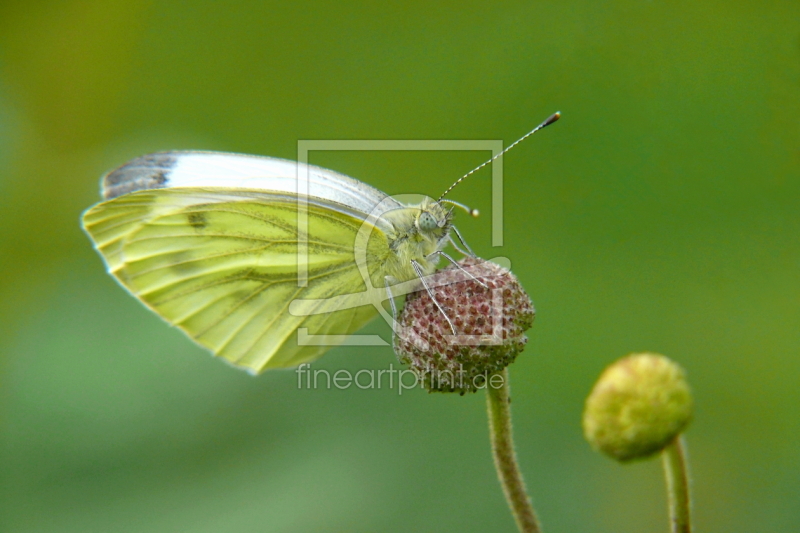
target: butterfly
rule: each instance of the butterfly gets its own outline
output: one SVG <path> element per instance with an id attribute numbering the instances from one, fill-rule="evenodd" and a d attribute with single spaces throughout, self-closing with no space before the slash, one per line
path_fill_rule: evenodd
<path id="1" fill-rule="evenodd" d="M 396 315 L 391 287 L 413 280 L 423 280 L 435 271 L 441 257 L 456 262 L 442 250 L 450 243 L 461 252 L 473 255 L 452 223 L 454 206 L 466 207 L 450 200 L 425 198 L 418 204 L 406 205 L 367 184 L 331 170 L 277 158 L 216 152 L 172 151 L 140 156 L 101 177 L 102 201 L 84 212 L 81 224 L 106 264 L 108 272 L 129 292 L 150 309 L 216 355 L 255 374 L 267 369 L 292 367 L 319 358 L 330 346 L 298 341 L 298 330 L 341 338 L 358 330 L 382 309 L 374 288 L 383 289 Z M 558 119 L 557 112 L 525 137 Z M 514 143 L 482 166 L 508 151 Z M 448 188 L 447 193 L 473 170 Z"/>

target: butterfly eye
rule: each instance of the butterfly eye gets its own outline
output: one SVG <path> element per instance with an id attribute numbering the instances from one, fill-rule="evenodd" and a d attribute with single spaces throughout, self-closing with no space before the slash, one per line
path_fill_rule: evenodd
<path id="1" fill-rule="evenodd" d="M 420 230 L 425 231 L 431 231 L 435 229 L 439 226 L 437 221 L 433 215 L 426 211 L 423 211 L 420 215 L 418 219 L 418 226 Z"/>

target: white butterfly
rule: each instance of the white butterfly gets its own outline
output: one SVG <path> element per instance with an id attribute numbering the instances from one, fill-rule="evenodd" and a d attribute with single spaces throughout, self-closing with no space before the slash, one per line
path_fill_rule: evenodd
<path id="1" fill-rule="evenodd" d="M 451 260 L 442 250 L 458 234 L 452 224 L 452 201 L 425 199 L 418 205 L 405 205 L 369 185 L 330 170 L 276 158 L 212 152 L 164 152 L 138 157 L 102 177 L 102 201 L 84 212 L 82 225 L 118 282 L 153 311 L 201 345 L 232 363 L 256 373 L 268 368 L 289 367 L 314 360 L 330 347 L 298 343 L 295 333 L 301 327 L 316 335 L 340 335 L 355 332 L 377 313 L 371 290 L 433 274 L 441 255 Z M 298 195 L 299 176 L 307 176 L 308 194 Z M 300 301 L 311 302 L 300 312 L 290 312 L 290 303 Z M 528 134 L 557 120 L 557 114 Z"/>

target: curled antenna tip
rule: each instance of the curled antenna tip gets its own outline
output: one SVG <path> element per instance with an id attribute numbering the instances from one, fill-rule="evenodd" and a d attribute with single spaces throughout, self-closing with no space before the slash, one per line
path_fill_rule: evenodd
<path id="1" fill-rule="evenodd" d="M 478 217 L 478 210 L 470 208 L 462 203 L 447 199 L 440 199 L 436 201 L 440 202 L 450 204 L 459 208 L 463 210 L 473 217 Z"/>

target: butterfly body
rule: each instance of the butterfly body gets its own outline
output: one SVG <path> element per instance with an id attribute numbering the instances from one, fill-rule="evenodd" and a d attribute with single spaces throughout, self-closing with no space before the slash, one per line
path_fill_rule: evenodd
<path id="1" fill-rule="evenodd" d="M 433 273 L 437 267 L 439 257 L 432 255 L 444 248 L 449 239 L 452 214 L 437 202 L 426 198 L 420 205 L 389 211 L 382 216 L 392 227 L 387 233 L 387 240 L 391 253 L 387 256 L 385 269 L 388 274 L 401 282 L 417 277 L 412 261 L 417 263 L 426 276 Z M 429 216 L 437 222 L 434 227 L 420 227 L 420 222 L 424 220 Z"/>
<path id="2" fill-rule="evenodd" d="M 452 212 L 429 198 L 416 205 L 406 205 L 359 181 L 326 169 L 273 158 L 209 152 L 166 152 L 139 157 L 102 177 L 102 201 L 85 212 L 82 225 L 118 282 L 153 311 L 205 347 L 234 364 L 255 372 L 274 367 L 289 367 L 315 359 L 329 347 L 299 344 L 296 333 L 300 327 L 315 335 L 351 334 L 376 315 L 373 289 L 433 273 L 439 258 L 437 253 L 449 242 Z M 315 302 L 301 317 L 289 312 L 290 304 L 297 299 Z M 302 203 L 297 203 L 304 186 L 307 192 Z M 300 283 L 302 271 L 307 273 L 306 284 Z M 303 252 L 304 262 L 298 263 L 298 252 Z M 301 224 L 299 214 L 305 214 L 306 224 Z"/>

